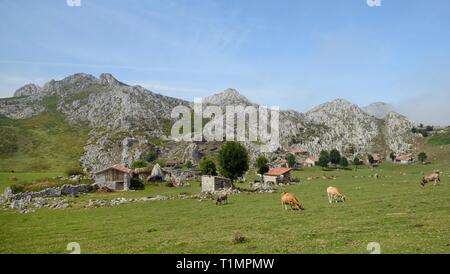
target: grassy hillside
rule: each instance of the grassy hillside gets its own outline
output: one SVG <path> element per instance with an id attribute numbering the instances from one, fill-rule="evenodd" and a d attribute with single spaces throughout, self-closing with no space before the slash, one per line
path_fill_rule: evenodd
<path id="1" fill-rule="evenodd" d="M 57 98 L 49 98 L 46 103 L 48 104 L 50 111 L 27 119 L 19 120 L 10 119 L 4 116 L 0 116 L 0 150 L 0 171 L 49 171 L 53 172 L 58 171 L 63 171 L 68 168 L 72 167 L 79 166 L 79 159 L 83 152 L 83 147 L 87 140 L 88 129 L 68 124 L 65 120 L 64 115 L 55 111 Z"/>

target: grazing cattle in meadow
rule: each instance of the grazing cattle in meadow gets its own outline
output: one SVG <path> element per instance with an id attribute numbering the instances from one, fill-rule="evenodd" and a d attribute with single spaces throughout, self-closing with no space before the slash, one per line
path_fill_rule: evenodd
<path id="1" fill-rule="evenodd" d="M 228 203 L 228 194 L 226 193 L 220 193 L 217 198 L 216 201 L 216 205 L 222 205 Z"/>
<path id="2" fill-rule="evenodd" d="M 334 202 L 345 202 L 346 198 L 347 197 L 343 194 L 335 187 L 330 186 L 330 187 L 327 188 L 327 193 L 328 199 L 330 204 Z"/>
<path id="3" fill-rule="evenodd" d="M 423 188 L 427 183 L 434 182 L 434 186 L 438 185 L 438 182 L 440 182 L 440 173 L 436 172 L 435 172 L 430 175 L 423 177 L 421 183 L 420 183 Z"/>
<path id="4" fill-rule="evenodd" d="M 291 208 L 297 210 L 305 210 L 302 205 L 299 201 L 297 197 L 291 193 L 283 192 L 281 199 L 282 209 L 284 205 L 285 210 L 287 210 L 287 205 L 290 205 Z"/>

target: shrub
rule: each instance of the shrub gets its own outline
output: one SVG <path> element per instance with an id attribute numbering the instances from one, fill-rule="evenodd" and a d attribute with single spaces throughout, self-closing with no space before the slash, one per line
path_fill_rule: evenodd
<path id="1" fill-rule="evenodd" d="M 157 161 L 154 161 L 155 166 L 156 164 L 160 164 L 158 165 L 162 168 L 167 166 L 166 165 L 165 161 L 159 160 L 155 160 Z"/>
<path id="2" fill-rule="evenodd" d="M 132 178 L 130 184 L 130 189 L 135 190 L 141 190 L 145 189 L 145 185 L 144 184 L 140 179 Z"/>
<path id="3" fill-rule="evenodd" d="M 165 185 L 167 187 L 174 187 L 173 183 L 171 182 L 166 182 Z"/>
<path id="4" fill-rule="evenodd" d="M 81 167 L 73 167 L 75 168 L 70 168 L 65 171 L 65 173 L 68 177 L 78 175 L 84 175 L 84 173 Z"/>
<path id="5" fill-rule="evenodd" d="M 189 159 L 184 165 L 185 168 L 189 169 L 193 167 L 193 165 L 191 161 Z"/>
<path id="6" fill-rule="evenodd" d="M 349 163 L 346 157 L 342 157 L 340 161 L 339 165 L 344 168 L 349 166 Z"/>
<path id="7" fill-rule="evenodd" d="M 154 151 L 152 151 L 148 153 L 145 159 L 146 161 L 150 163 L 156 160 L 157 158 L 157 153 Z"/>
<path id="8" fill-rule="evenodd" d="M 263 174 L 269 171 L 268 162 L 267 158 L 261 155 L 256 160 L 255 166 L 257 170 L 258 174 Z"/>
<path id="9" fill-rule="evenodd" d="M 288 162 L 289 167 L 294 167 L 296 163 L 296 160 L 294 155 L 292 154 L 288 154 L 287 159 L 286 157 L 287 164 Z"/>
<path id="10" fill-rule="evenodd" d="M 418 156 L 419 162 L 420 160 L 423 164 L 427 159 L 428 157 L 426 153 L 424 152 L 421 152 L 421 154 L 420 152 Z"/>
<path id="11" fill-rule="evenodd" d="M 329 159 L 331 163 L 335 166 L 339 164 L 341 159 L 341 155 L 339 151 L 337 149 L 333 149 L 333 151 L 332 149 L 329 155 Z"/>
<path id="12" fill-rule="evenodd" d="M 137 160 L 133 162 L 131 166 L 131 168 L 135 169 L 136 168 L 143 168 L 147 166 L 147 163 L 145 161 L 141 160 Z"/>
<path id="13" fill-rule="evenodd" d="M 199 165 L 200 171 L 202 175 L 208 175 L 213 176 L 217 175 L 217 171 L 215 163 L 211 160 L 207 159 L 205 159 L 201 161 Z"/>

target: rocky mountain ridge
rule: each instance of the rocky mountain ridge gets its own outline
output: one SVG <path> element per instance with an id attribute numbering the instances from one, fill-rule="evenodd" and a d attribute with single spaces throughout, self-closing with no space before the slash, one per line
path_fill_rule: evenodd
<path id="1" fill-rule="evenodd" d="M 31 84 L 25 86 L 16 91 L 15 97 L 0 99 L 0 114 L 13 119 L 24 119 L 50 111 L 57 111 L 64 114 L 68 123 L 86 126 L 90 128 L 89 138 L 80 161 L 84 168 L 90 172 L 118 162 L 129 164 L 134 160 L 143 158 L 151 150 L 157 150 L 170 156 L 188 159 L 196 155 L 194 160 L 198 161 L 200 144 L 181 144 L 168 151 L 161 142 L 169 142 L 170 129 L 174 121 L 171 117 L 171 110 L 178 105 L 192 106 L 191 102 L 158 94 L 139 86 L 129 86 L 117 80 L 110 74 L 102 74 L 97 78 L 88 74 L 79 73 L 67 77 L 59 81 L 52 80 L 41 87 Z M 412 150 L 416 136 L 410 132 L 414 124 L 405 117 L 391 112 L 382 119 L 372 116 L 357 106 L 343 99 L 338 99 L 318 106 L 305 113 L 280 110 L 280 140 L 283 151 L 293 146 L 302 147 L 317 156 L 321 150 L 336 148 L 349 156 L 376 151 L 393 151 L 397 153 L 404 153 Z M 228 89 L 223 92 L 204 98 L 203 103 L 222 106 L 231 105 L 258 106 L 233 89 Z M 258 145 L 253 142 L 245 142 L 254 159 L 258 153 Z M 156 142 L 151 140 L 161 140 Z"/>

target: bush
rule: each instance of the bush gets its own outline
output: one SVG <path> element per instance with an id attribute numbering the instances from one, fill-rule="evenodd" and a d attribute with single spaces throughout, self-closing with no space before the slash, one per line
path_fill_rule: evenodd
<path id="1" fill-rule="evenodd" d="M 166 167 L 166 163 L 164 161 L 160 160 L 155 160 L 157 161 L 154 161 L 155 166 L 156 164 L 160 164 L 158 165 L 162 168 Z"/>
<path id="2" fill-rule="evenodd" d="M 165 185 L 167 187 L 174 187 L 173 183 L 171 182 L 166 182 Z"/>
<path id="3" fill-rule="evenodd" d="M 189 169 L 193 167 L 193 165 L 191 161 L 189 159 L 184 165 L 185 168 Z"/>
<path id="4" fill-rule="evenodd" d="M 329 159 L 331 163 L 335 166 L 339 164 L 341 159 L 341 155 L 339 151 L 337 149 L 333 149 L 333 151 L 332 149 L 329 155 Z"/>
<path id="5" fill-rule="evenodd" d="M 257 170 L 258 174 L 263 174 L 269 171 L 268 162 L 267 158 L 261 155 L 256 160 L 255 166 Z"/>
<path id="6" fill-rule="evenodd" d="M 339 164 L 341 167 L 345 168 L 349 166 L 349 163 L 347 159 L 348 158 L 342 157 Z"/>
<path id="7" fill-rule="evenodd" d="M 73 168 L 70 168 L 65 171 L 65 173 L 68 177 L 73 176 L 80 175 L 84 175 L 84 173 L 82 169 L 80 168 L 82 167 L 77 167 Z"/>
<path id="8" fill-rule="evenodd" d="M 154 151 L 152 151 L 148 153 L 145 159 L 147 162 L 151 163 L 157 159 L 157 153 Z"/>
<path id="9" fill-rule="evenodd" d="M 132 178 L 130 184 L 130 189 L 135 190 L 141 190 L 145 189 L 145 185 L 144 184 L 140 179 Z"/>
<path id="10" fill-rule="evenodd" d="M 199 166 L 201 174 L 204 175 L 216 176 L 217 175 L 217 171 L 215 163 L 211 160 L 207 159 L 205 159 L 200 162 Z"/>
<path id="11" fill-rule="evenodd" d="M 135 169 L 138 168 L 142 168 L 147 167 L 147 163 L 145 161 L 141 160 L 137 160 L 133 162 L 131 166 L 131 168 Z"/>

